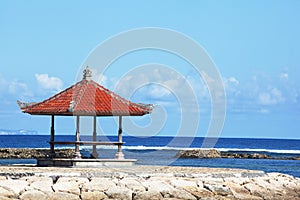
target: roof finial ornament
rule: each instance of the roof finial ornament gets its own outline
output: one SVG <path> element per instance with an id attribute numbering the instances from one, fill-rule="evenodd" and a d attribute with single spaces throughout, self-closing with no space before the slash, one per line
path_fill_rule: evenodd
<path id="1" fill-rule="evenodd" d="M 86 80 L 91 80 L 92 74 L 92 72 L 88 66 L 83 70 L 83 79 Z"/>

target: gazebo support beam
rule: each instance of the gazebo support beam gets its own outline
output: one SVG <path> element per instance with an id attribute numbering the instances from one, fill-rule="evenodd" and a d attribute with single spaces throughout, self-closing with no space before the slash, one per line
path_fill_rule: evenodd
<path id="1" fill-rule="evenodd" d="M 51 115 L 51 124 L 50 139 L 50 153 L 51 155 L 49 156 L 53 157 L 55 156 L 54 143 L 55 128 L 54 127 L 54 115 Z"/>
<path id="2" fill-rule="evenodd" d="M 93 119 L 93 141 L 96 142 L 97 140 L 96 124 L 96 116 L 94 116 Z M 92 156 L 93 158 L 97 158 L 98 157 L 97 148 L 96 150 L 96 145 L 93 145 L 93 149 Z"/>
<path id="3" fill-rule="evenodd" d="M 76 116 L 76 142 L 79 142 L 80 140 L 80 132 L 79 127 L 80 129 L 79 125 L 80 121 L 79 122 L 80 118 L 79 116 Z M 81 158 L 81 156 L 79 148 L 79 144 L 75 144 L 75 153 L 74 158 Z"/>
<path id="4" fill-rule="evenodd" d="M 119 123 L 118 138 L 118 142 L 121 143 L 122 143 L 122 116 L 119 116 Z M 122 144 L 118 144 L 118 152 L 116 154 L 116 159 L 124 159 L 124 154 L 122 152 Z"/>

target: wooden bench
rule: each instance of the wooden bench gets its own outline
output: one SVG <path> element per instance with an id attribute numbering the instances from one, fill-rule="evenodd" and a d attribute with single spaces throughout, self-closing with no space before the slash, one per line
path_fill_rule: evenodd
<path id="1" fill-rule="evenodd" d="M 53 142 L 49 142 L 50 144 L 57 145 L 122 145 L 125 143 L 123 142 L 109 142 L 93 141 L 55 141 Z"/>
<path id="2" fill-rule="evenodd" d="M 81 158 L 81 155 L 79 149 L 79 145 L 92 145 L 93 147 L 93 153 L 91 154 L 93 158 L 97 158 L 98 156 L 98 154 L 96 148 L 97 145 L 114 145 L 118 146 L 118 152 L 117 152 L 116 156 L 119 160 L 119 156 L 120 157 L 124 159 L 124 155 L 122 154 L 121 147 L 124 143 L 125 142 L 118 142 L 100 141 L 50 141 L 50 150 L 52 154 L 55 154 L 54 146 L 57 145 L 75 145 L 75 149 L 74 158 Z"/>

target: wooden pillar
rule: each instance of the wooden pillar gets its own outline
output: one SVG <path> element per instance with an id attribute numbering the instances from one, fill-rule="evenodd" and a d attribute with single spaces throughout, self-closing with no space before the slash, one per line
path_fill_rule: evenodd
<path id="1" fill-rule="evenodd" d="M 49 156 L 53 157 L 55 156 L 54 143 L 55 128 L 54 127 L 54 115 L 51 115 L 51 124 L 50 139 L 50 153 L 51 155 Z"/>
<path id="2" fill-rule="evenodd" d="M 97 140 L 96 124 L 96 116 L 94 116 L 93 125 L 93 141 L 96 142 Z M 91 156 L 94 158 L 97 158 L 98 157 L 97 148 L 96 149 L 97 145 L 93 145 L 93 151 Z"/>
<path id="3" fill-rule="evenodd" d="M 79 149 L 79 145 L 78 143 L 80 142 L 80 132 L 79 127 L 80 129 L 79 125 L 80 121 L 79 120 L 79 116 L 76 116 L 76 142 L 79 142 L 76 144 L 75 145 L 75 151 L 74 158 L 81 158 L 80 150 Z"/>
<path id="4" fill-rule="evenodd" d="M 119 116 L 119 123 L 118 138 L 118 142 L 121 143 L 122 143 L 122 116 Z M 124 154 L 122 152 L 122 144 L 118 144 L 118 152 L 116 154 L 116 159 L 124 159 Z"/>

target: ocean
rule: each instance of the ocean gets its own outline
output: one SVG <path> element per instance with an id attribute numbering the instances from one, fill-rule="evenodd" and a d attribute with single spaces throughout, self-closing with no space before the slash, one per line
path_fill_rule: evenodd
<path id="1" fill-rule="evenodd" d="M 278 172 L 288 174 L 296 177 L 300 177 L 300 160 L 254 159 L 232 159 L 226 158 L 198 159 L 176 158 L 175 156 L 179 150 L 199 148 L 213 148 L 221 151 L 225 151 L 245 153 L 261 153 L 269 155 L 273 157 L 285 158 L 290 157 L 300 157 L 300 140 L 290 139 L 264 139 L 242 138 L 209 138 L 197 137 L 193 138 L 189 137 L 140 137 L 124 136 L 123 139 L 123 152 L 126 158 L 133 158 L 138 160 L 136 164 L 151 165 L 189 166 L 196 167 L 211 167 L 234 168 L 260 170 L 267 172 Z M 49 135 L 0 135 L 0 148 L 49 148 Z M 114 146 L 98 146 L 97 150 L 100 158 L 114 158 L 117 148 Z M 0 159 L 0 165 L 25 164 L 35 164 L 37 160 L 31 159 Z M 64 135 L 57 135 L 54 140 L 61 141 L 74 141 L 76 136 Z M 117 136 L 98 136 L 97 141 L 117 141 Z M 82 154 L 88 156 L 92 149 L 92 146 L 81 146 L 81 150 Z M 93 139 L 89 136 L 81 136 L 81 141 Z M 59 148 L 73 148 L 73 146 L 56 146 Z"/>

